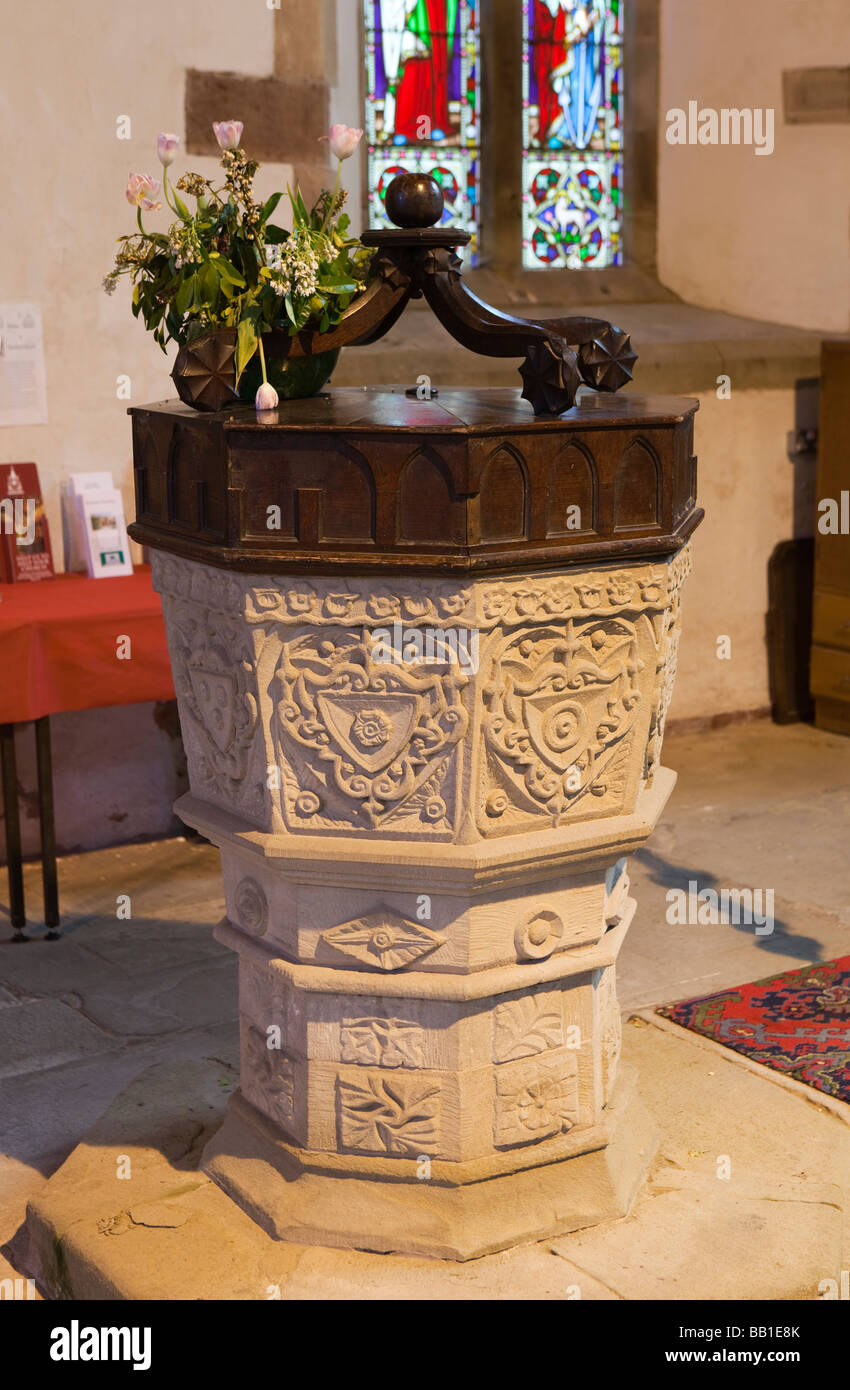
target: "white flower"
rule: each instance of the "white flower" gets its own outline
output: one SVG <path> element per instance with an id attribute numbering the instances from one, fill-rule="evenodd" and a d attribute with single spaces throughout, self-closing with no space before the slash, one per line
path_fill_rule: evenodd
<path id="1" fill-rule="evenodd" d="M 185 265 L 200 264 L 203 259 L 200 243 L 196 229 L 193 224 L 185 224 L 179 222 L 172 224 L 168 234 L 169 253 L 174 257 L 176 269 L 180 269 Z"/>
<path id="2" fill-rule="evenodd" d="M 288 293 L 295 299 L 309 299 L 317 290 L 320 253 L 313 246 L 308 235 L 295 233 L 282 245 L 266 246 L 266 262 L 272 273 L 269 281 L 275 293 L 281 296 Z"/>
<path id="3" fill-rule="evenodd" d="M 255 409 L 260 412 L 275 409 L 279 403 L 279 399 L 278 394 L 274 387 L 265 381 L 257 391 L 255 399 Z"/>

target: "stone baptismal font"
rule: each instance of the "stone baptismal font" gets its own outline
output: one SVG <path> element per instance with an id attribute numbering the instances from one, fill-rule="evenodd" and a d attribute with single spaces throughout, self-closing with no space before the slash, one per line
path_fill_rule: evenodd
<path id="1" fill-rule="evenodd" d="M 616 395 L 636 360 L 625 333 L 597 319 L 519 320 L 497 313 L 464 290 L 457 251 L 466 234 L 429 225 L 440 215 L 430 180 L 406 175 L 387 202 L 400 229 L 364 235 L 376 249 L 371 286 L 321 347 L 370 342 L 395 323 L 409 298 L 422 296 L 465 347 L 522 360 L 523 391 L 336 390 L 262 414 L 233 401 L 228 352 L 200 343 L 177 375 L 182 402 L 132 409 L 139 541 L 148 547 L 162 600 L 191 784 L 177 811 L 220 849 L 227 909 L 216 936 L 238 954 L 242 1082 L 203 1157 L 204 1171 L 269 1234 L 282 1240 L 462 1260 L 625 1214 L 656 1151 L 653 1126 L 621 1068 L 616 962 L 635 911 L 626 860 L 652 833 L 676 778 L 660 764 L 663 729 L 676 669 L 680 596 L 689 565 L 688 539 L 698 522 L 692 400 Z M 283 338 L 282 352 L 311 348 Z"/>

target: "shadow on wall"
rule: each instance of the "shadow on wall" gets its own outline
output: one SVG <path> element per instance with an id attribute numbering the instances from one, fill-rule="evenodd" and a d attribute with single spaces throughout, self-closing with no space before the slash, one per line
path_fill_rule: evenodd
<path id="1" fill-rule="evenodd" d="M 182 833 L 186 829 L 172 811 L 173 802 L 188 789 L 185 758 L 175 700 L 72 712 L 51 716 L 57 847 L 60 855 Z M 16 728 L 16 751 L 24 857 L 38 856 L 40 850 L 37 782 L 33 726 L 29 723 Z M 0 833 L 0 863 L 5 863 L 5 837 Z"/>
<path id="2" fill-rule="evenodd" d="M 814 534 L 816 514 L 819 378 L 808 378 L 797 381 L 795 391 L 795 423 L 787 438 L 787 456 L 793 468 L 793 537 L 777 544 L 768 561 L 768 611 L 766 615 L 766 635 L 772 718 L 777 723 L 810 722 L 814 716 L 814 705 L 810 692 L 810 671 L 814 577 Z"/>

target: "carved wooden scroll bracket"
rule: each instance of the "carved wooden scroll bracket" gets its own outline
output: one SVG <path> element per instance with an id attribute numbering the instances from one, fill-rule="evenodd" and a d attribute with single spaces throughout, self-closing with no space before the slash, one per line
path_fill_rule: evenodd
<path id="1" fill-rule="evenodd" d="M 402 173 L 387 188 L 385 207 L 397 229 L 368 231 L 361 236 L 364 244 L 376 249 L 370 281 L 332 330 L 323 334 L 306 330 L 292 337 L 280 330 L 267 335 L 268 350 L 280 360 L 375 342 L 395 324 L 410 299 L 424 297 L 442 325 L 462 345 L 483 356 L 524 358 L 519 370 L 523 383 L 522 396 L 529 401 L 536 415 L 559 415 L 572 407 L 581 383 L 600 391 L 616 391 L 631 380 L 636 357 L 627 333 L 603 319 L 580 317 L 537 320 L 510 316 L 483 302 L 463 284 L 457 248 L 470 242 L 467 231 L 433 225 L 443 213 L 443 194 L 434 179 L 421 173 Z M 203 336 L 180 350 L 172 375 L 182 400 L 201 409 L 219 409 L 235 400 L 235 330 Z"/>

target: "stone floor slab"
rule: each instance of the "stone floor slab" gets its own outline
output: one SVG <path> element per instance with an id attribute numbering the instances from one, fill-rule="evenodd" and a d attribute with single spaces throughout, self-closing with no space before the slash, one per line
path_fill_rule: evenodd
<path id="1" fill-rule="evenodd" d="M 629 1221 L 627 1240 L 622 1227 L 603 1226 L 552 1244 L 593 1278 L 605 1278 L 621 1298 L 631 1300 L 803 1300 L 817 1298 L 820 1280 L 836 1277 L 842 1258 L 842 1213 L 831 1204 L 742 1198 L 707 1178 L 703 1186 L 677 1190 L 649 1188 L 639 1200 Z"/>
<path id="2" fill-rule="evenodd" d="M 713 1067 L 693 1040 L 644 1025 L 626 1029 L 625 1055 L 631 1064 L 640 1059 L 642 1096 L 661 1124 L 663 1153 L 630 1217 L 559 1239 L 543 1241 L 464 1263 L 296 1245 L 272 1240 L 196 1168 L 202 1146 L 223 1115 L 220 1067 L 203 1061 L 152 1067 L 123 1093 L 31 1203 L 28 1250 L 16 1242 L 16 1265 L 42 1277 L 53 1294 L 80 1298 L 433 1300 L 758 1299 L 815 1299 L 821 1279 L 837 1278 L 842 1266 L 843 1193 L 847 1171 L 839 1140 L 847 1131 L 832 1115 L 821 1114 L 802 1097 L 755 1077 L 721 1054 Z M 724 1144 L 734 1152 L 732 1178 L 720 1180 L 712 1164 Z M 130 1155 L 133 1177 L 123 1182 L 116 1178 L 118 1153 Z M 789 1128 L 798 1139 L 788 1150 Z"/>
<path id="3" fill-rule="evenodd" d="M 77 1058 L 107 1051 L 110 1043 L 100 1030 L 74 1009 L 56 999 L 39 999 L 0 1010 L 0 1078 L 43 1070 Z"/>

